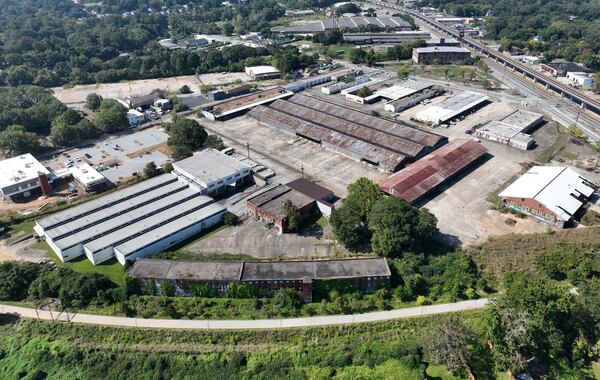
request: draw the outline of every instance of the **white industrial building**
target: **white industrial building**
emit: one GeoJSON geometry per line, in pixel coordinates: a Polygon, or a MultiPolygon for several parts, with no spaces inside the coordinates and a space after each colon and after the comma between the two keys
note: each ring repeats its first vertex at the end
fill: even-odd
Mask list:
{"type": "Polygon", "coordinates": [[[570,168],[554,166],[534,166],[498,195],[506,206],[534,217],[540,220],[562,227],[569,222],[596,190],[597,186],[570,168]]]}
{"type": "Polygon", "coordinates": [[[517,110],[498,121],[492,121],[475,130],[474,134],[479,137],[492,141],[494,141],[509,145],[519,149],[526,150],[532,147],[535,141],[529,134],[532,130],[544,122],[543,115],[525,110],[517,110]]]}
{"type": "Polygon", "coordinates": [[[89,192],[98,190],[102,188],[107,184],[107,180],[104,176],[91,166],[86,163],[82,163],[70,168],[70,172],[74,179],[84,190],[89,192]]]}
{"type": "Polygon", "coordinates": [[[67,209],[36,221],[34,229],[38,235],[44,237],[49,245],[62,261],[69,261],[84,255],[95,265],[115,257],[123,265],[128,261],[154,254],[168,248],[221,221],[226,209],[175,176],[171,174],[164,174],[67,209]]]}
{"type": "Polygon", "coordinates": [[[593,81],[592,77],[588,74],[584,72],[567,72],[566,77],[568,79],[573,83],[583,87],[592,87],[593,85],[593,81]]]}
{"type": "Polygon", "coordinates": [[[245,67],[245,71],[247,75],[248,75],[253,79],[259,79],[257,80],[266,79],[272,79],[280,77],[281,73],[278,69],[272,66],[254,66],[250,67],[245,67]]]}
{"type": "Polygon", "coordinates": [[[418,120],[429,123],[433,125],[439,125],[448,122],[462,114],[466,113],[477,107],[481,106],[485,103],[489,101],[489,97],[481,94],[469,91],[467,91],[448,98],[437,104],[431,106],[424,110],[417,113],[415,117],[418,120]]]}
{"type": "Polygon", "coordinates": [[[251,180],[251,170],[247,165],[234,158],[215,149],[209,149],[196,153],[192,156],[183,160],[173,163],[173,172],[183,180],[189,182],[191,186],[195,187],[203,194],[213,195],[222,193],[228,190],[235,190],[239,186],[251,180]]]}
{"type": "Polygon", "coordinates": [[[43,185],[49,193],[52,178],[50,171],[30,154],[26,154],[0,161],[0,191],[6,200],[13,201],[18,201],[40,195],[44,192],[43,185]]]}

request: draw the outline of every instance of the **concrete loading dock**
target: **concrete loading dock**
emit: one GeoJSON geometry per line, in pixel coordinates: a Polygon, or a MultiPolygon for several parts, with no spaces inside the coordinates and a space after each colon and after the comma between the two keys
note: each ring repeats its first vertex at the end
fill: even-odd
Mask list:
{"type": "Polygon", "coordinates": [[[405,164],[427,153],[433,148],[445,143],[445,139],[440,136],[417,130],[406,126],[369,115],[327,102],[296,94],[290,101],[277,101],[269,107],[258,107],[251,112],[250,116],[265,124],[292,134],[300,136],[324,145],[333,150],[355,159],[367,162],[386,171],[394,171],[405,164]]]}

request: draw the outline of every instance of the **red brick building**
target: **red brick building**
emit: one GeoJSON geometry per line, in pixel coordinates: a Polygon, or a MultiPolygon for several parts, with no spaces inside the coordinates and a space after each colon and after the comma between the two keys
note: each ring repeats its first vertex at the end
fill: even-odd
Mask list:
{"type": "Polygon", "coordinates": [[[266,225],[276,227],[280,233],[286,232],[286,217],[284,209],[284,204],[287,199],[298,209],[301,220],[312,214],[316,209],[316,200],[285,185],[280,184],[263,192],[247,200],[247,208],[248,214],[258,220],[263,221],[266,225]]]}

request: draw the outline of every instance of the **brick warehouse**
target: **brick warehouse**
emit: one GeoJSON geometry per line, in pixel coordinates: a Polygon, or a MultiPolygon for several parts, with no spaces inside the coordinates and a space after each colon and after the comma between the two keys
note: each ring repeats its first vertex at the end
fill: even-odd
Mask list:
{"type": "Polygon", "coordinates": [[[322,281],[348,281],[359,290],[369,293],[390,283],[391,272],[384,258],[364,258],[357,259],[297,261],[259,262],[218,262],[140,259],[135,262],[130,274],[138,279],[144,289],[151,280],[160,287],[161,283],[168,281],[175,283],[178,294],[189,295],[191,284],[206,284],[219,293],[224,294],[228,285],[233,284],[239,284],[250,285],[264,290],[269,294],[284,288],[292,288],[302,293],[305,302],[311,302],[315,285],[322,281]]]}

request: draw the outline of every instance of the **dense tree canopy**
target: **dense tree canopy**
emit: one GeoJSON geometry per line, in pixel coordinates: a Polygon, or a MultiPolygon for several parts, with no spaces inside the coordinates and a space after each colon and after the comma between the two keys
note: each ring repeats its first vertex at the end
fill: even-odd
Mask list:
{"type": "Polygon", "coordinates": [[[115,132],[127,128],[129,125],[127,117],[127,109],[119,102],[113,99],[106,99],[102,101],[99,109],[95,116],[96,125],[102,132],[115,132]]]}
{"type": "Polygon", "coordinates": [[[419,209],[413,206],[404,200],[396,197],[386,197],[376,202],[372,207],[368,215],[368,227],[373,233],[371,242],[373,251],[381,256],[392,257],[396,257],[406,251],[420,249],[426,243],[432,239],[437,231],[436,225],[438,220],[426,209],[419,209]]]}
{"type": "Polygon", "coordinates": [[[444,9],[450,13],[459,16],[485,16],[488,11],[492,12],[493,16],[486,19],[485,25],[488,33],[487,37],[499,41],[505,49],[510,46],[528,47],[532,52],[543,52],[548,60],[558,57],[581,62],[596,70],[600,70],[600,2],[593,0],[555,0],[526,2],[518,0],[471,0],[467,1],[457,0],[425,0],[421,4],[429,4],[444,9]],[[536,35],[542,36],[542,42],[532,41],[536,35]]]}

